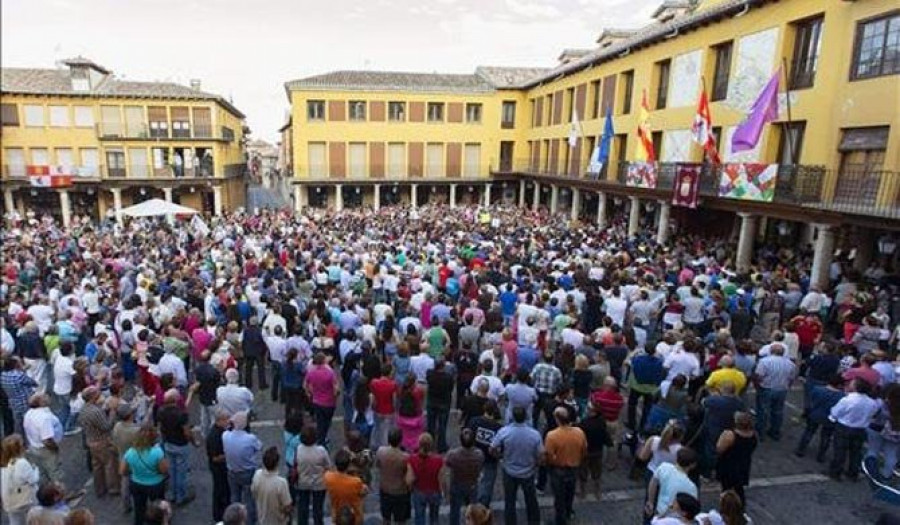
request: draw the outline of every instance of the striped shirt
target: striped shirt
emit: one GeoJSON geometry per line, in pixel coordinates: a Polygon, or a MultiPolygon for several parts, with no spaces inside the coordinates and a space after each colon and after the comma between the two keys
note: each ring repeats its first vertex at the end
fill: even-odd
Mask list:
{"type": "Polygon", "coordinates": [[[79,422],[84,431],[87,442],[101,441],[111,437],[111,432],[114,424],[107,415],[104,409],[99,405],[92,403],[87,403],[82,409],[78,417],[79,422]]]}
{"type": "Polygon", "coordinates": [[[770,355],[760,360],[756,368],[756,373],[760,387],[773,390],[787,390],[797,373],[797,367],[791,360],[784,356],[770,355]]]}

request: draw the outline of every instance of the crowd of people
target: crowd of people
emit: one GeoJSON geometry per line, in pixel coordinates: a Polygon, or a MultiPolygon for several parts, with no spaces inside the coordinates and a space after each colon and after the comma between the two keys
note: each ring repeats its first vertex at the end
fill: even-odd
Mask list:
{"type": "Polygon", "coordinates": [[[63,436],[80,436],[96,498],[117,498],[136,524],[170,522],[174,510],[195,500],[190,463],[194,454],[205,453],[212,482],[212,520],[228,524],[324,523],[326,500],[334,523],[362,524],[366,497],[372,491],[384,523],[438,523],[440,506],[447,503],[450,524],[491,524],[495,492],[501,491],[505,523],[516,523],[516,501],[521,488],[529,525],[541,522],[538,494],[552,494],[554,523],[565,525],[574,517],[576,497],[601,499],[603,472],[621,468],[647,487],[643,521],[659,525],[686,523],[742,525],[752,521],[745,511],[754,453],[766,441],[782,440],[786,398],[792,386],[803,386],[803,433],[794,453],[802,458],[818,432],[817,457],[834,479],[857,479],[864,453],[884,482],[892,478],[900,447],[900,394],[893,360],[900,338],[891,314],[892,294],[887,273],[877,262],[861,274],[837,260],[826,288],[809,283],[810,247],[758,246],[751,272],[735,270],[733,241],[677,231],[662,245],[647,231],[628,239],[621,217],[607,228],[507,206],[396,208],[226,214],[205,224],[139,220],[127,222],[78,220],[66,231],[48,217],[13,217],[2,229],[2,459],[2,505],[12,524],[93,523],[93,517],[61,467],[63,436]],[[264,443],[254,430],[254,419],[264,396],[283,406],[283,440],[264,443]],[[718,483],[722,495],[713,509],[702,513],[698,487],[718,483]]]}

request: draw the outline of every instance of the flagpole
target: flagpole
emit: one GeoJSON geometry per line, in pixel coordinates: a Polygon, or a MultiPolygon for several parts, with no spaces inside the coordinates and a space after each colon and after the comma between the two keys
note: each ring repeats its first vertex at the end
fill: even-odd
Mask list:
{"type": "Polygon", "coordinates": [[[788,65],[785,57],[783,55],[782,60],[782,68],[784,73],[785,85],[786,113],[787,111],[787,130],[783,128],[783,132],[786,133],[787,137],[789,152],[792,166],[796,165],[797,161],[794,150],[792,131],[792,117],[790,95],[790,87],[788,71],[788,65]]]}
{"type": "MultiPolygon", "coordinates": [[[[710,161],[707,149],[704,145],[699,145],[702,149],[703,153],[703,158],[704,164],[709,161],[710,161]]],[[[701,74],[701,95],[706,92],[705,90],[706,86],[705,81],[705,76],[701,74]]],[[[709,129],[708,132],[710,134],[712,133],[712,129],[709,129]]]]}

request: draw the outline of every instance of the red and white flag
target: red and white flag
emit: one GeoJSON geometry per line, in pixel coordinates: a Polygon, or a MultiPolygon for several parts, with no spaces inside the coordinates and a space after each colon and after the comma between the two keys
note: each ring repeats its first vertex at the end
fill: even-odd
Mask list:
{"type": "Polygon", "coordinates": [[[712,132],[712,121],[707,94],[704,88],[701,92],[697,110],[692,127],[693,140],[704,148],[707,158],[715,165],[721,164],[721,160],[718,152],[715,138],[712,132]]]}

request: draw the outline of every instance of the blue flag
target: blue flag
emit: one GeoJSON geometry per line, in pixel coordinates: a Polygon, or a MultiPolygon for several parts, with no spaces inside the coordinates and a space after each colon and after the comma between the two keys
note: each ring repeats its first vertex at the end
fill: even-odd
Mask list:
{"type": "Polygon", "coordinates": [[[611,116],[611,112],[607,110],[604,128],[599,149],[599,161],[603,166],[607,163],[610,155],[611,145],[614,134],[613,124],[611,116]]]}

